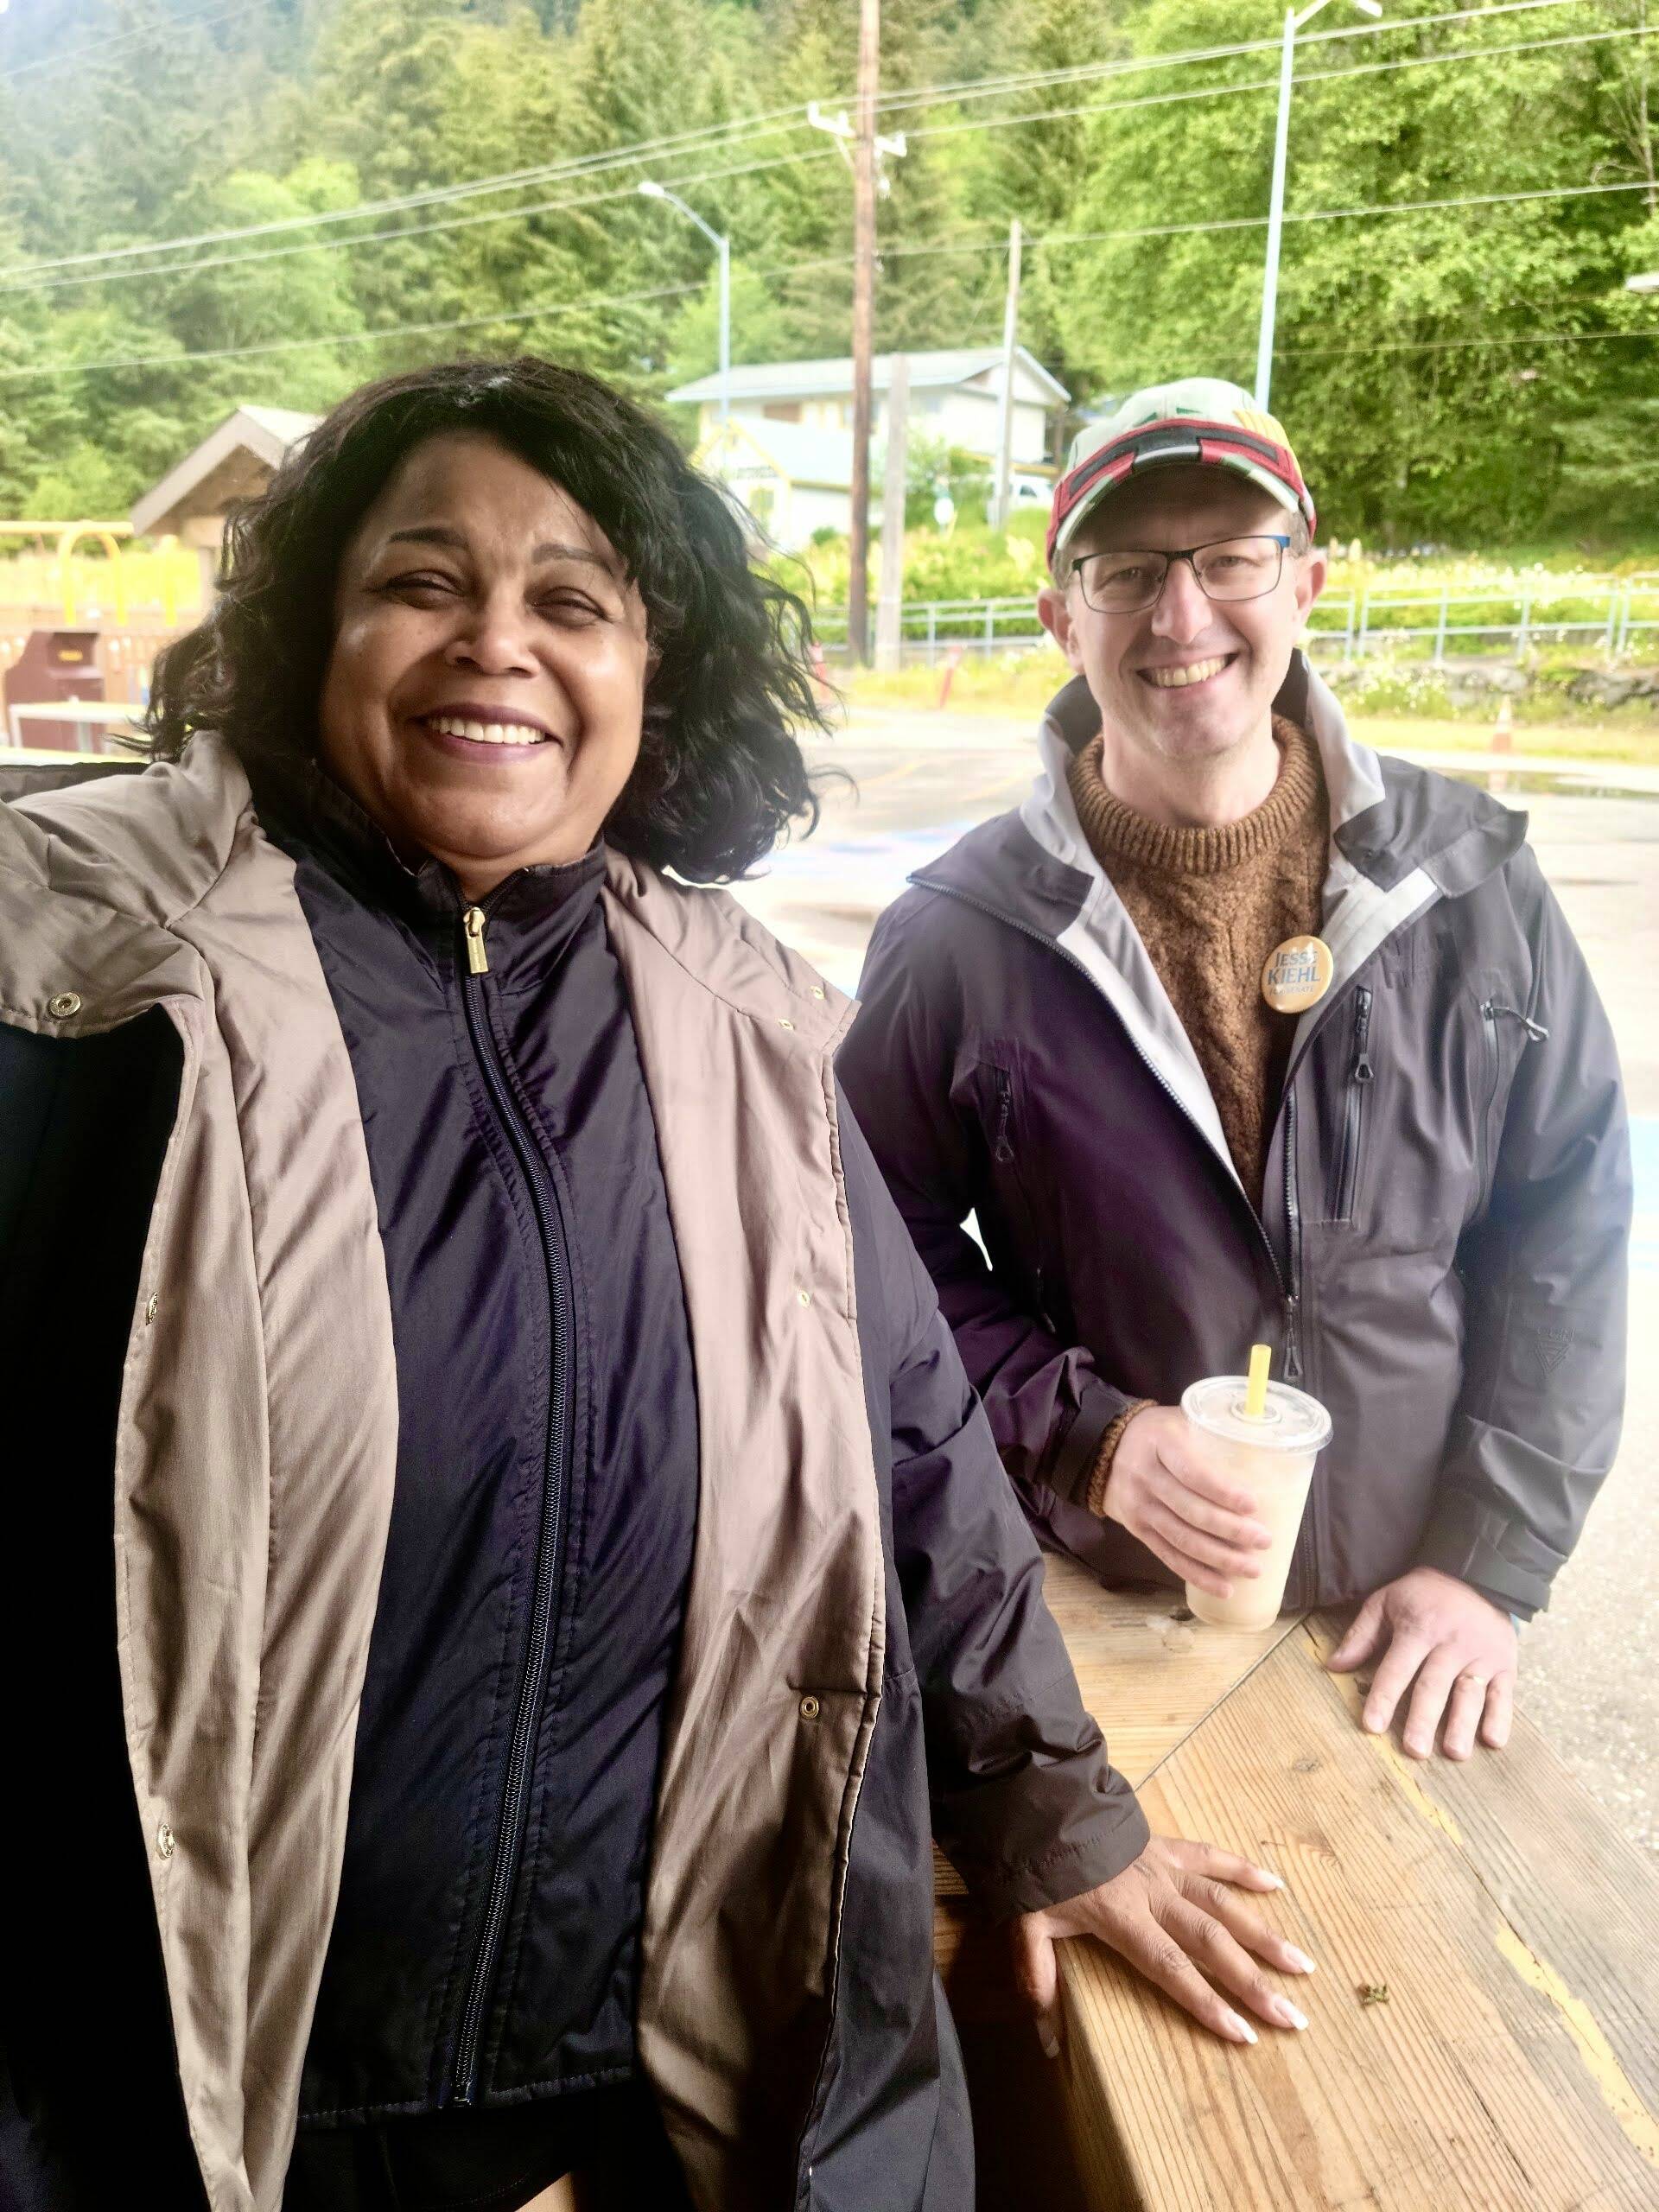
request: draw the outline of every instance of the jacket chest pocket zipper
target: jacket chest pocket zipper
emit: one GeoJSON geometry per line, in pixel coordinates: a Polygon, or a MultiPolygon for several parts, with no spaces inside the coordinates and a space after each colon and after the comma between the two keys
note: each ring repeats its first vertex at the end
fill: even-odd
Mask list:
{"type": "Polygon", "coordinates": [[[1345,1224],[1352,1219],[1367,1097],[1376,1073],[1369,1052],[1369,1039],[1374,995],[1370,988],[1361,986],[1356,994],[1353,1058],[1344,1093],[1342,1131],[1332,1219],[1345,1224]]]}
{"type": "Polygon", "coordinates": [[[1037,1224],[1017,1169],[1013,1133],[1013,1079],[1006,1069],[994,1068],[995,1109],[990,1154],[996,1166],[1015,1171],[1009,1179],[1013,1187],[1010,1227],[1017,1243],[1022,1247],[1018,1258],[1027,1278],[1032,1310],[1050,1334],[1056,1333],[1054,1322],[1046,1305],[1044,1271],[1037,1255],[1037,1224]]]}
{"type": "Polygon", "coordinates": [[[1005,1166],[1013,1165],[1015,1157],[1010,1135],[1012,1111],[1012,1081],[1007,1071],[1000,1068],[994,1071],[996,1098],[996,1115],[992,1150],[993,1158],[997,1164],[1005,1166]]]}
{"type": "Polygon", "coordinates": [[[1475,1202],[1478,1208],[1485,1205],[1489,1160],[1493,1155],[1489,1142],[1489,1131],[1503,1077],[1503,1058],[1499,1024],[1505,1020],[1518,1024],[1523,1032],[1521,1050],[1529,1044],[1547,1042],[1550,1034],[1548,1029],[1516,1008],[1490,997],[1481,1000],[1479,1007],[1488,1042],[1491,1079],[1477,1128],[1475,1202]]]}

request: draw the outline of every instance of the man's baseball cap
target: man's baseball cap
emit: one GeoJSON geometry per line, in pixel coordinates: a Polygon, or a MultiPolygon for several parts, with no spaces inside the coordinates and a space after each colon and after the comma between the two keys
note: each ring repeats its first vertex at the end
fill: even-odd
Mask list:
{"type": "Polygon", "coordinates": [[[1212,465],[1231,469],[1255,482],[1287,511],[1303,515],[1311,533],[1317,528],[1314,504],[1282,426],[1240,387],[1220,379],[1193,378],[1151,387],[1132,395],[1106,420],[1087,425],[1074,441],[1065,472],[1056,486],[1047,542],[1048,568],[1058,581],[1065,564],[1069,549],[1084,519],[1133,474],[1158,465],[1212,465]]]}

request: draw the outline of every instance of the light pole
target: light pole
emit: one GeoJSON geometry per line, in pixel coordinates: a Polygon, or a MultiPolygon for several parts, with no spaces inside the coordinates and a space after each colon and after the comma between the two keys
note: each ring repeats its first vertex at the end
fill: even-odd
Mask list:
{"type": "MultiPolygon", "coordinates": [[[[1313,0],[1300,11],[1289,7],[1285,15],[1266,265],[1263,288],[1255,395],[1257,406],[1265,412],[1269,407],[1274,330],[1295,41],[1299,32],[1328,4],[1328,0],[1313,0]]],[[[1367,16],[1379,19],[1383,12],[1380,0],[1352,0],[1352,4],[1367,16]]]]}
{"type": "Polygon", "coordinates": [[[729,421],[730,337],[730,277],[729,238],[714,229],[693,208],[662,184],[650,180],[640,181],[637,189],[641,195],[669,203],[694,224],[716,248],[719,283],[719,416],[722,429],[729,421]]]}

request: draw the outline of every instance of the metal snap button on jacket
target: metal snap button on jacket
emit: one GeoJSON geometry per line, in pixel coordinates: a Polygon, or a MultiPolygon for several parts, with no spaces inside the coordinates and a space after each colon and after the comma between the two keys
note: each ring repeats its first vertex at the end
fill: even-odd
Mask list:
{"type": "Polygon", "coordinates": [[[167,1822],[162,1821],[157,1827],[156,1843],[157,1855],[164,1860],[174,1855],[175,1842],[174,1833],[167,1822]]]}
{"type": "Polygon", "coordinates": [[[819,1717],[821,1710],[820,1700],[810,1694],[802,1697],[799,1703],[799,1712],[804,1719],[810,1721],[819,1717]]]}
{"type": "Polygon", "coordinates": [[[73,991],[66,991],[54,995],[48,1002],[47,1011],[52,1018],[60,1020],[70,1017],[80,1011],[83,1003],[80,996],[73,991]]]}

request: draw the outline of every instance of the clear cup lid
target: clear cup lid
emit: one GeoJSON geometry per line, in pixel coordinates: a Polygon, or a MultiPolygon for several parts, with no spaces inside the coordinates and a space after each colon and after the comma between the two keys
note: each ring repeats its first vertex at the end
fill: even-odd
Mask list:
{"type": "Polygon", "coordinates": [[[1268,1382],[1263,1416],[1254,1420],[1245,1413],[1247,1379],[1242,1376],[1216,1376],[1194,1382],[1182,1394],[1182,1408],[1191,1421],[1211,1434],[1260,1449],[1295,1452],[1317,1452],[1328,1442],[1332,1431],[1332,1421],[1325,1408],[1313,1397],[1281,1382],[1268,1382]]]}

